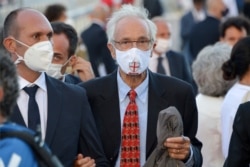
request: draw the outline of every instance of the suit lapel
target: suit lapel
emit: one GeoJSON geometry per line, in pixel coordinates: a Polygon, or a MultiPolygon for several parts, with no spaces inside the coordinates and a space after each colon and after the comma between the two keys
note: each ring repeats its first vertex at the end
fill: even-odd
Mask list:
{"type": "Polygon", "coordinates": [[[165,92],[166,86],[159,85],[160,81],[156,81],[159,79],[155,76],[157,75],[149,71],[149,84],[148,103],[148,116],[147,131],[146,150],[146,159],[154,149],[157,143],[156,132],[158,116],[159,112],[164,109],[165,106],[168,106],[168,102],[162,97],[165,92]]]}
{"type": "Polygon", "coordinates": [[[54,136],[55,130],[56,130],[58,121],[60,117],[60,112],[61,114],[63,104],[62,103],[62,97],[63,95],[61,85],[54,81],[46,75],[47,92],[48,100],[48,109],[47,120],[47,124],[45,140],[48,145],[50,145],[54,136]]]}
{"type": "Polygon", "coordinates": [[[104,100],[103,104],[100,105],[101,108],[106,110],[107,111],[103,112],[99,114],[104,118],[108,118],[103,120],[105,120],[104,127],[105,125],[107,126],[102,128],[108,129],[106,128],[111,127],[113,128],[105,131],[105,132],[109,138],[109,143],[110,143],[109,147],[113,147],[115,149],[115,153],[118,153],[120,145],[121,137],[121,125],[120,116],[119,99],[118,95],[117,78],[117,70],[110,75],[110,77],[105,78],[107,79],[105,83],[105,91],[103,91],[102,98],[104,100]]]}
{"type": "Polygon", "coordinates": [[[174,55],[172,55],[171,51],[168,51],[166,54],[166,56],[168,60],[169,68],[171,76],[176,76],[176,71],[175,70],[176,67],[175,66],[174,55]],[[174,66],[175,68],[173,68],[174,66]]]}

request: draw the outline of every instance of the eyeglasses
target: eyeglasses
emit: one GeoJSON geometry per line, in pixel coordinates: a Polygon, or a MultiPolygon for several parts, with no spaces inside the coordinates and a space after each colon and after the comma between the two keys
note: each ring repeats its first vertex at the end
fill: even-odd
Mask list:
{"type": "Polygon", "coordinates": [[[136,43],[136,47],[139,49],[144,50],[144,51],[149,49],[151,47],[152,41],[153,40],[148,40],[142,39],[144,40],[132,41],[117,41],[113,40],[113,41],[116,45],[117,49],[121,50],[122,51],[128,50],[132,48],[133,48],[133,43],[136,43]]]}

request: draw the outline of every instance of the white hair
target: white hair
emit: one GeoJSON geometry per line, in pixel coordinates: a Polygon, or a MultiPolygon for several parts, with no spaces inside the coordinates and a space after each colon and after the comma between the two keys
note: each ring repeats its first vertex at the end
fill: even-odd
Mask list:
{"type": "Polygon", "coordinates": [[[114,34],[117,22],[123,18],[133,16],[141,19],[145,21],[148,26],[149,31],[149,35],[152,40],[155,41],[156,37],[156,33],[157,29],[155,25],[148,17],[148,12],[145,8],[141,7],[136,7],[129,4],[127,5],[122,5],[120,9],[113,13],[107,24],[107,30],[108,42],[111,42],[114,38],[114,34]]]}

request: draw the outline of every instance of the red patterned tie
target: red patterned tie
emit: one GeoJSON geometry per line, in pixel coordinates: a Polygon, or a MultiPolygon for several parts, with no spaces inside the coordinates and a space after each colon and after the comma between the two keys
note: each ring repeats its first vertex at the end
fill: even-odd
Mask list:
{"type": "Polygon", "coordinates": [[[122,136],[121,156],[121,160],[120,167],[140,167],[140,149],[139,130],[139,123],[138,112],[138,108],[135,101],[136,96],[136,92],[134,90],[130,90],[130,92],[128,93],[130,100],[126,110],[123,123],[122,136]]]}

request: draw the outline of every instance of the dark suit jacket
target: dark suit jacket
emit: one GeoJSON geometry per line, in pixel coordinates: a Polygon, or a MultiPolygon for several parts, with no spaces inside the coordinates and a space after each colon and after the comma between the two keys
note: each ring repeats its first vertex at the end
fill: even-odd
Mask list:
{"type": "Polygon", "coordinates": [[[230,143],[228,155],[227,159],[224,165],[224,167],[249,167],[250,161],[250,122],[249,124],[250,116],[250,102],[247,102],[240,105],[237,112],[235,117],[233,126],[233,130],[230,143]]]}
{"type": "MultiPolygon", "coordinates": [[[[50,77],[46,75],[46,81],[48,96],[48,107],[47,126],[45,138],[45,141],[48,145],[54,154],[58,156],[58,157],[65,166],[71,166],[76,157],[78,153],[82,153],[85,156],[90,156],[96,160],[97,166],[104,166],[108,163],[104,155],[100,140],[89,105],[86,94],[85,90],[75,85],[70,84],[66,84],[56,79],[50,77]]],[[[15,122],[21,125],[26,126],[24,122],[23,118],[17,105],[16,106],[11,117],[11,121],[15,122]]]]}
{"type": "Polygon", "coordinates": [[[180,26],[181,24],[180,28],[180,32],[182,40],[182,47],[183,49],[189,39],[191,31],[192,31],[192,29],[196,23],[194,19],[193,15],[191,11],[190,11],[184,15],[181,19],[180,26]]]}
{"type": "Polygon", "coordinates": [[[99,25],[95,23],[92,23],[91,26],[81,33],[81,38],[87,49],[89,58],[90,61],[95,75],[97,77],[101,76],[100,75],[98,71],[98,67],[100,63],[104,63],[106,70],[107,73],[109,73],[113,72],[116,67],[116,65],[113,59],[107,46],[107,38],[105,30],[99,25]]]}
{"type": "Polygon", "coordinates": [[[194,26],[192,30],[190,35],[189,48],[191,58],[191,62],[193,62],[197,56],[197,55],[202,48],[208,45],[210,45],[216,43],[218,40],[219,42],[219,30],[220,20],[210,16],[207,16],[205,20],[198,23],[194,26]]]}
{"type": "Polygon", "coordinates": [[[192,76],[190,70],[187,65],[187,63],[183,55],[180,54],[174,51],[171,50],[166,53],[166,54],[169,64],[169,65],[171,76],[173,76],[177,78],[181,79],[191,84],[192,82],[192,76]]]}
{"type": "MultiPolygon", "coordinates": [[[[197,129],[197,110],[194,96],[191,89],[190,85],[186,84],[186,83],[171,77],[153,73],[149,71],[149,77],[148,122],[147,129],[146,152],[146,157],[147,159],[157,144],[156,129],[157,125],[158,113],[162,110],[170,106],[175,106],[180,112],[184,122],[184,135],[188,136],[192,142],[195,162],[195,166],[201,166],[202,160],[200,150],[202,145],[195,137],[197,129]]],[[[95,118],[106,156],[113,166],[117,159],[121,142],[121,128],[119,106],[119,102],[117,82],[117,70],[111,74],[105,77],[97,78],[81,84],[86,89],[91,108],[95,118]]]]}
{"type": "Polygon", "coordinates": [[[64,82],[72,84],[77,84],[82,82],[80,78],[75,76],[71,74],[67,74],[66,73],[64,82]]]}

